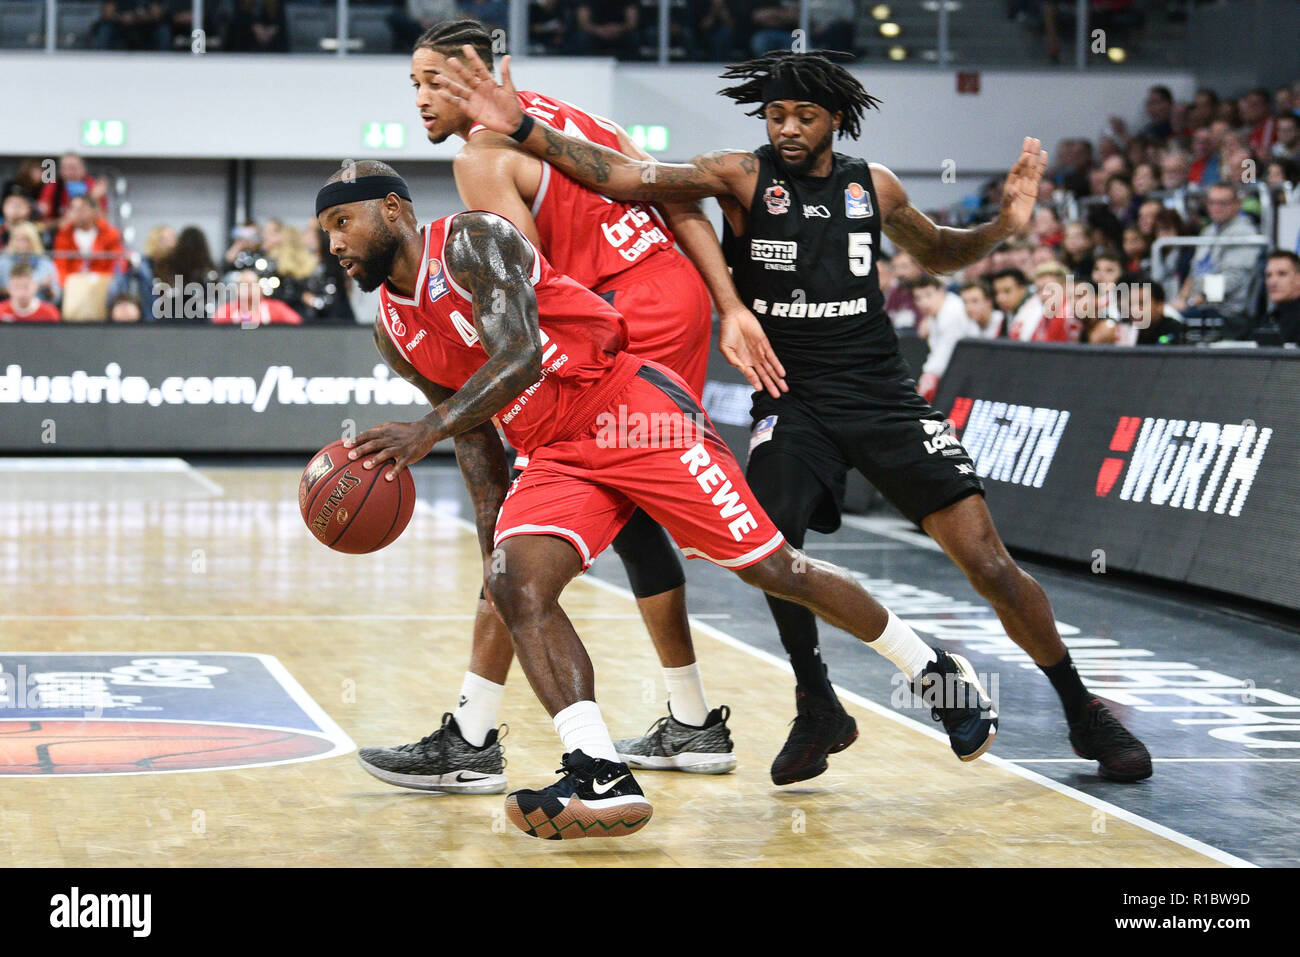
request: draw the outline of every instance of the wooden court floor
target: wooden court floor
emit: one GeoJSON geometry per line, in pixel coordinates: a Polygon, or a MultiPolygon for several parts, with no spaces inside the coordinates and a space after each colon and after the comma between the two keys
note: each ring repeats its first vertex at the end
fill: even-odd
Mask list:
{"type": "MultiPolygon", "coordinates": [[[[775,788],[766,771],[787,730],[793,680],[787,672],[701,630],[695,639],[712,704],[730,704],[740,767],[722,777],[643,773],[637,776],[656,807],[653,821],[637,835],[623,839],[547,842],[526,838],[503,819],[503,797],[430,795],[391,788],[363,773],[353,755],[239,770],[109,776],[9,776],[0,781],[0,864],[7,866],[1127,866],[1207,866],[1216,862],[1189,847],[984,760],[963,766],[943,743],[850,701],[862,734],[855,746],[831,759],[831,771],[801,787],[775,788]]],[[[154,471],[68,471],[55,460],[46,471],[0,471],[0,652],[242,652],[273,655],[358,746],[407,742],[428,733],[455,701],[466,659],[479,570],[474,537],[457,515],[456,502],[424,502],[406,533],[392,547],[371,556],[336,555],[314,541],[296,512],[296,470],[263,468],[154,471]]],[[[665,694],[656,661],[630,598],[581,580],[571,586],[564,603],[596,662],[597,697],[615,736],[639,733],[662,713],[665,694]]],[[[516,669],[505,701],[507,771],[512,787],[550,784],[561,750],[550,721],[516,669]]]]}

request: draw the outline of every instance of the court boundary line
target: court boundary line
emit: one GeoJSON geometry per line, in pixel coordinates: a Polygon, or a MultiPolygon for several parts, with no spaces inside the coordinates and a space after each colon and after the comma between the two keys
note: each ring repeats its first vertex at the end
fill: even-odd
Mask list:
{"type": "MultiPolygon", "coordinates": [[[[1259,865],[1221,850],[1166,826],[1016,764],[1009,760],[987,753],[978,760],[988,762],[1016,776],[1040,785],[1051,791],[1063,795],[1217,862],[1236,868],[1255,868],[1259,865]]],[[[945,734],[895,712],[837,684],[832,685],[838,695],[879,716],[947,745],[949,740],[945,734]]],[[[794,675],[789,662],[733,636],[691,614],[688,618],[691,627],[727,645],[777,667],[786,673],[794,675]]],[[[596,577],[588,571],[576,579],[635,602],[635,596],[627,589],[596,577]]],[[[477,529],[473,522],[460,516],[433,512],[431,506],[426,506],[431,514],[450,519],[477,537],[477,529]]],[[[937,549],[937,543],[930,542],[937,549]]]]}

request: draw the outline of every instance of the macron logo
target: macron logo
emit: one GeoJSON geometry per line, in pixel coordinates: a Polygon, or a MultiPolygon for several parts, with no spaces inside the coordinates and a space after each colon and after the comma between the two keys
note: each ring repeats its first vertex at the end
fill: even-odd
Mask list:
{"type": "Polygon", "coordinates": [[[134,937],[149,937],[151,930],[151,894],[82,894],[75,885],[68,894],[58,894],[51,898],[50,926],[57,928],[131,928],[134,937]]]}

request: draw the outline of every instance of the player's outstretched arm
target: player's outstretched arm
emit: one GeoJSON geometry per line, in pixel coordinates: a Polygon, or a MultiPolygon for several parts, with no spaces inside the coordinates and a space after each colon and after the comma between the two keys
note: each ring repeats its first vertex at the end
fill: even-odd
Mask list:
{"type": "Polygon", "coordinates": [[[911,204],[898,178],[887,168],[878,164],[871,164],[873,180],[881,206],[884,233],[897,245],[913,256],[929,272],[940,274],[950,273],[976,262],[1003,240],[1013,235],[1029,221],[1036,203],[1039,184],[1047,164],[1047,154],[1037,139],[1026,137],[1021,154],[1005,181],[1001,209],[994,221],[969,229],[959,229],[938,226],[911,204]]]}
{"type": "Polygon", "coordinates": [[[515,137],[523,123],[532,122],[532,129],[521,142],[524,147],[579,182],[614,199],[663,201],[690,200],[719,195],[736,195],[747,203],[758,164],[753,154],[743,151],[713,151],[685,164],[668,164],[626,156],[619,152],[558,131],[526,115],[520,107],[509,69],[509,55],[501,63],[502,83],[497,82],[472,47],[465,46],[463,59],[449,58],[443,71],[435,78],[440,94],[459,102],[471,119],[491,130],[515,137]],[[749,193],[743,187],[748,174],[749,193]]]}

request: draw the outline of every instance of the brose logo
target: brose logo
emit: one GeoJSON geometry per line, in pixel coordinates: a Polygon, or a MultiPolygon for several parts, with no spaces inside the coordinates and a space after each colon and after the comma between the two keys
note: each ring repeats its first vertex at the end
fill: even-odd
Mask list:
{"type": "Polygon", "coordinates": [[[1037,488],[1042,487],[1070,418],[1069,411],[958,397],[955,401],[949,418],[955,428],[962,430],[961,441],[975,465],[975,471],[982,478],[1037,488]]]}
{"type": "Polygon", "coordinates": [[[1109,496],[1122,475],[1119,496],[1120,500],[1143,503],[1240,516],[1273,433],[1273,428],[1259,428],[1252,422],[1227,424],[1190,420],[1121,416],[1109,447],[1110,452],[1131,453],[1128,459],[1111,456],[1104,459],[1098,473],[1095,491],[1098,498],[1109,496]]]}
{"type": "Polygon", "coordinates": [[[792,241],[751,239],[751,258],[756,261],[763,262],[766,268],[787,271],[794,271],[797,254],[797,241],[792,241]]]}

